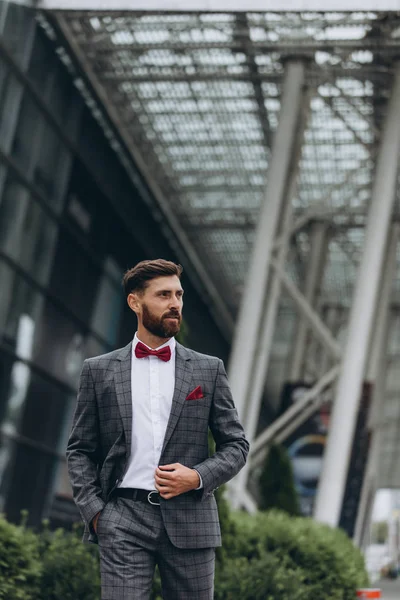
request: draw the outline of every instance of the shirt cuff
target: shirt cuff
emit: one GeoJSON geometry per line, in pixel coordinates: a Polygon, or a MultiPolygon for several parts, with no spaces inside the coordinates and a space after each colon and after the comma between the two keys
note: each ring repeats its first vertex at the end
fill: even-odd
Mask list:
{"type": "Polygon", "coordinates": [[[200,483],[198,487],[196,488],[195,489],[195,490],[199,490],[203,488],[203,483],[202,478],[200,474],[197,470],[198,469],[194,469],[197,473],[199,477],[200,483]]]}

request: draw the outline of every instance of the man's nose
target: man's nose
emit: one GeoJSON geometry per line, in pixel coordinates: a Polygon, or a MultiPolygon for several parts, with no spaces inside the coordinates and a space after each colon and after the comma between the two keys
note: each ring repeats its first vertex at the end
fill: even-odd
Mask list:
{"type": "Polygon", "coordinates": [[[170,306],[172,308],[176,308],[174,309],[179,310],[181,306],[181,299],[177,297],[172,297],[171,299],[170,306]]]}

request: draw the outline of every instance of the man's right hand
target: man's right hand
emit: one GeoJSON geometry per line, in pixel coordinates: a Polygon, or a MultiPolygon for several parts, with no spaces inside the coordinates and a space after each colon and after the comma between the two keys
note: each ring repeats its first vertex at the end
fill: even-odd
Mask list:
{"type": "Polygon", "coordinates": [[[92,521],[92,525],[95,532],[97,535],[97,524],[99,517],[101,513],[101,511],[95,515],[95,516],[92,521]]]}

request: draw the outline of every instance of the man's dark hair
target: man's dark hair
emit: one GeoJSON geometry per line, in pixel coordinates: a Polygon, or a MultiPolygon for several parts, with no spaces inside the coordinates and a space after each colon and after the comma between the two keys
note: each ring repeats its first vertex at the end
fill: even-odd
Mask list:
{"type": "Polygon", "coordinates": [[[143,292],[147,286],[149,281],[155,278],[165,276],[171,276],[175,275],[180,278],[183,270],[182,266],[173,262],[162,259],[158,259],[154,260],[148,260],[142,261],[124,273],[122,281],[126,296],[133,292],[143,292]]]}

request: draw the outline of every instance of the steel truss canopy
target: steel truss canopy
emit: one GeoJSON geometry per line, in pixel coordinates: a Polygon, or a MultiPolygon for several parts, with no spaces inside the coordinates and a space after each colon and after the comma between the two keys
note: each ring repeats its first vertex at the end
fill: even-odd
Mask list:
{"type": "MultiPolygon", "coordinates": [[[[393,84],[395,66],[400,56],[400,1],[382,0],[379,11],[373,10],[368,0],[356,0],[340,1],[323,4],[332,10],[319,11],[320,1],[283,1],[278,5],[291,11],[273,12],[276,2],[249,0],[245,12],[238,2],[187,0],[183,3],[156,0],[107,2],[42,0],[41,7],[55,9],[77,9],[43,11],[41,21],[51,36],[58,41],[60,57],[72,68],[77,86],[83,92],[96,117],[104,108],[121,141],[126,165],[126,154],[142,171],[164,216],[190,248],[189,261],[212,292],[208,298],[221,304],[213,314],[223,314],[223,324],[237,315],[266,187],[275,131],[279,123],[284,78],[289,60],[304,60],[307,107],[303,115],[292,201],[293,217],[291,241],[284,269],[288,280],[302,289],[310,262],[313,223],[328,223],[328,251],[316,302],[320,316],[341,344],[363,246],[381,135],[393,84]],[[329,326],[332,310],[336,316],[329,326]]],[[[392,315],[388,353],[386,398],[380,427],[383,432],[378,485],[400,486],[399,456],[400,332],[400,247],[393,290],[392,315]]],[[[277,319],[274,348],[284,355],[293,343],[293,324],[298,316],[294,303],[283,293],[277,319]]],[[[393,220],[400,217],[400,188],[398,184],[393,220]]],[[[313,361],[306,355],[306,369],[313,376],[313,361]]],[[[121,152],[121,143],[110,141],[117,152],[121,152]]]]}
{"type": "MultiPolygon", "coordinates": [[[[279,120],[282,85],[286,61],[294,57],[306,62],[306,85],[310,99],[304,125],[297,188],[293,201],[295,219],[328,219],[333,229],[320,299],[349,307],[355,273],[361,251],[380,134],[392,85],[394,63],[400,55],[400,14],[384,12],[135,12],[80,10],[50,13],[50,17],[68,54],[77,60],[132,153],[141,160],[168,210],[185,233],[231,314],[236,314],[247,269],[260,207],[264,197],[273,138],[279,120]]],[[[309,255],[309,239],[304,230],[295,235],[289,272],[292,278],[299,283],[309,255]]]]}

